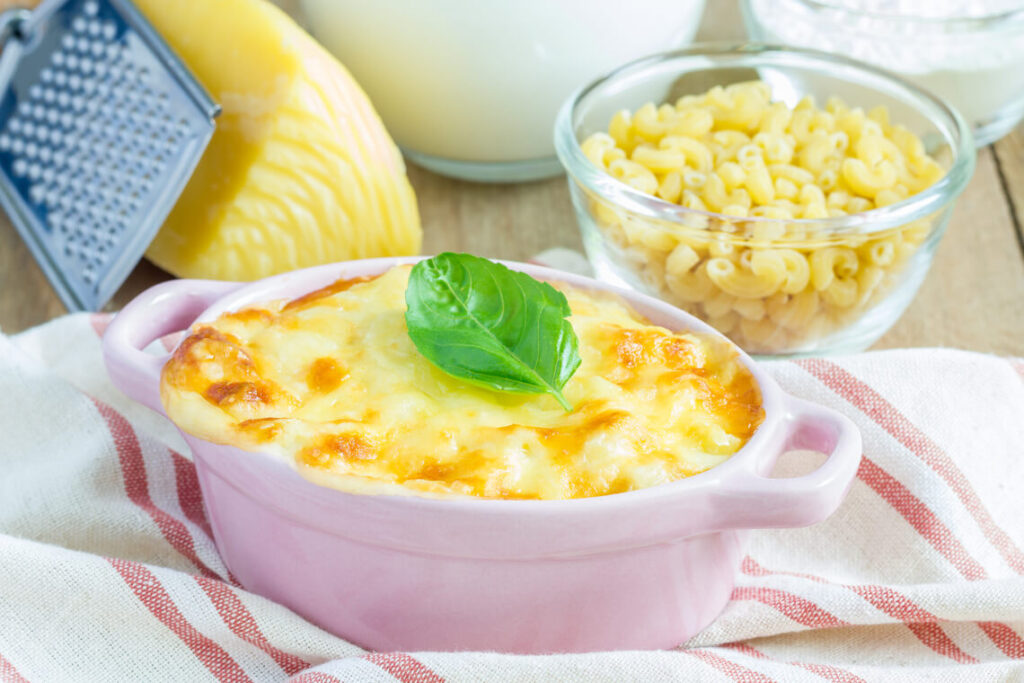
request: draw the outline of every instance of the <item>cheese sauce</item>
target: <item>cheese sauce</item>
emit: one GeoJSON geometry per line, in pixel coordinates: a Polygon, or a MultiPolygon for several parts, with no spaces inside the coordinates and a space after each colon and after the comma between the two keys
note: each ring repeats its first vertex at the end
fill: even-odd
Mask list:
{"type": "Polygon", "coordinates": [[[406,332],[404,295],[410,268],[404,265],[375,278],[343,280],[300,298],[224,314],[214,322],[196,325],[163,369],[161,392],[168,415],[181,429],[207,440],[284,457],[315,483],[353,492],[520,499],[564,499],[603,495],[653,486],[696,474],[724,461],[743,446],[764,418],[759,387],[730,344],[698,334],[675,334],[646,322],[616,297],[559,286],[569,300],[582,363],[563,391],[574,410],[566,413],[550,395],[505,393],[476,388],[437,369],[418,352],[406,332]]]}

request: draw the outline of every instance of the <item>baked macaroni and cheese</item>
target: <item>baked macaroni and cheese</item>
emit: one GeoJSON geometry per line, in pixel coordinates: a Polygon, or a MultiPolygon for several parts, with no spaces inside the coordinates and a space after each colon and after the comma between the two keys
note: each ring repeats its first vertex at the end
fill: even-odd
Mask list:
{"type": "Polygon", "coordinates": [[[729,343],[700,334],[674,333],[648,323],[617,298],[560,286],[572,310],[569,320],[578,338],[581,364],[562,389],[572,408],[569,412],[548,394],[508,394],[481,388],[442,372],[420,354],[407,333],[405,295],[411,267],[395,267],[378,277],[343,280],[295,300],[274,302],[221,315],[216,321],[195,325],[164,367],[160,392],[168,415],[181,428],[203,439],[284,457],[315,483],[353,492],[520,499],[562,499],[604,495],[657,485],[697,474],[726,460],[746,443],[765,416],[757,383],[729,343]]]}
{"type": "Polygon", "coordinates": [[[592,195],[590,209],[596,223],[621,253],[617,256],[660,296],[705,320],[751,352],[782,353],[813,349],[816,341],[850,324],[884,297],[937,223],[933,216],[882,231],[834,233],[821,221],[886,207],[924,190],[944,176],[945,168],[927,152],[921,139],[901,124],[891,122],[884,106],[865,111],[832,97],[820,108],[809,95],[793,106],[772,99],[768,84],[757,81],[720,87],[658,106],[652,103],[613,115],[606,133],[594,133],[580,144],[589,160],[628,186],[693,211],[676,223],[640,217],[592,195]]]}

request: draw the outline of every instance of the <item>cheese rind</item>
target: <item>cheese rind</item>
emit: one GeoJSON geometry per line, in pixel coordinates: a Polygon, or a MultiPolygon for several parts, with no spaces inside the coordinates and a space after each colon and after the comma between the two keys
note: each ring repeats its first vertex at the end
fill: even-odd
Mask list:
{"type": "Polygon", "coordinates": [[[415,198],[400,155],[362,90],[343,66],[279,10],[263,0],[187,0],[178,2],[140,0],[136,3],[222,107],[215,134],[191,180],[146,254],[158,265],[178,276],[238,280],[251,280],[294,269],[340,260],[414,254],[420,250],[421,234],[415,198]]]}
{"type": "Polygon", "coordinates": [[[181,428],[206,440],[273,454],[294,464],[303,475],[323,485],[356,492],[499,498],[563,499],[602,495],[662,484],[698,473],[726,460],[746,443],[764,417],[759,388],[732,345],[713,337],[688,333],[676,334],[642,320],[619,300],[563,287],[573,313],[569,319],[580,341],[581,366],[563,389],[574,410],[567,414],[551,396],[503,393],[476,387],[440,371],[417,351],[404,327],[405,291],[410,269],[404,265],[373,279],[346,280],[291,302],[275,302],[227,314],[193,329],[164,368],[161,394],[168,414],[181,428]]]}

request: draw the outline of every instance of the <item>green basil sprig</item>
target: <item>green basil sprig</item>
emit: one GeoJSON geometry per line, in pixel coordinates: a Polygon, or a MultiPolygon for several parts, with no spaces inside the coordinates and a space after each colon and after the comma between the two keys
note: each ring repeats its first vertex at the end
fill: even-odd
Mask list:
{"type": "Polygon", "coordinates": [[[446,373],[479,386],[501,391],[550,394],[569,412],[572,408],[560,391],[580,364],[577,336],[567,318],[571,313],[565,296],[550,285],[486,259],[466,254],[444,253],[416,264],[412,270],[406,292],[407,309],[405,317],[410,337],[421,354],[446,373]]]}

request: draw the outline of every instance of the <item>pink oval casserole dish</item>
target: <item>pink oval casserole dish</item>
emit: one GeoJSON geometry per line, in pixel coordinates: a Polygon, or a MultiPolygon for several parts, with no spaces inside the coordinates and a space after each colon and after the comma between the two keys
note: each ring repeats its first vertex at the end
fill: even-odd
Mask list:
{"type": "MultiPolygon", "coordinates": [[[[489,650],[530,653],[669,648],[679,645],[708,625],[727,604],[749,529],[806,526],[823,520],[838,508],[857,470],[861,454],[860,434],[850,420],[832,410],[786,395],[746,354],[739,355],[761,389],[766,418],[745,446],[723,463],[697,475],[665,485],[599,497],[552,501],[435,498],[354,494],[312,484],[282,459],[184,436],[192,451],[217,547],[229,569],[245,588],[282,604],[330,632],[366,648],[378,650],[489,650]],[[810,449],[829,455],[820,467],[805,476],[784,479],[767,477],[780,454],[790,449],[810,449]]],[[[301,296],[343,278],[374,275],[418,258],[355,261],[316,267],[245,284],[194,280],[170,281],[144,292],[115,317],[104,338],[105,360],[114,383],[129,396],[161,413],[160,372],[168,357],[144,351],[155,339],[233,310],[268,301],[301,296]]],[[[505,263],[538,279],[616,293],[655,324],[721,336],[701,321],[663,302],[590,279],[532,265],[505,263]]]]}

